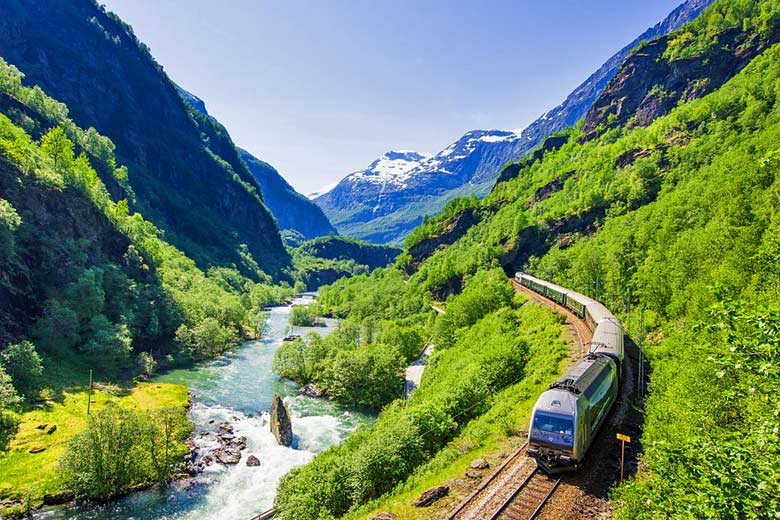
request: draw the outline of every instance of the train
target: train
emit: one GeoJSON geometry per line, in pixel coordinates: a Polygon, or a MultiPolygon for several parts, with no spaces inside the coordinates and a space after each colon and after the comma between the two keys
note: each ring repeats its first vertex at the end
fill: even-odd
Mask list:
{"type": "Polygon", "coordinates": [[[529,431],[527,454],[534,458],[540,468],[550,474],[576,470],[580,467],[599,430],[617,398],[623,374],[624,352],[624,337],[622,325],[602,303],[576,292],[518,271],[514,278],[519,284],[564,306],[585,321],[593,334],[588,353],[577,362],[539,397],[533,409],[529,431]]]}

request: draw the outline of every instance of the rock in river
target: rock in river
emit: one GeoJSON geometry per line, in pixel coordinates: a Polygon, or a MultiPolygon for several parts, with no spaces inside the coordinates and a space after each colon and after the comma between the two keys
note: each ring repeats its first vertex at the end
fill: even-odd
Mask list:
{"type": "Polygon", "coordinates": [[[280,445],[290,446],[293,438],[292,426],[286,409],[279,395],[275,394],[270,414],[270,425],[271,431],[280,445]]]}
{"type": "Polygon", "coordinates": [[[320,398],[324,396],[324,392],[320,390],[313,384],[310,383],[303,386],[299,389],[299,393],[306,396],[316,398],[320,398]]]}
{"type": "Polygon", "coordinates": [[[260,460],[254,455],[249,455],[249,456],[246,461],[246,465],[252,467],[260,466],[261,464],[260,460]]]}

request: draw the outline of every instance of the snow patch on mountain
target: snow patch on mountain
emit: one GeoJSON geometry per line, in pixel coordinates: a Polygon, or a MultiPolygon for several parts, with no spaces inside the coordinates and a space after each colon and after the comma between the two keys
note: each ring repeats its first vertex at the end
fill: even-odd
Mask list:
{"type": "Polygon", "coordinates": [[[386,153],[370,164],[368,168],[350,174],[346,180],[353,184],[365,182],[385,186],[391,185],[400,188],[406,187],[411,172],[431,156],[431,155],[407,150],[394,150],[386,153]]]}

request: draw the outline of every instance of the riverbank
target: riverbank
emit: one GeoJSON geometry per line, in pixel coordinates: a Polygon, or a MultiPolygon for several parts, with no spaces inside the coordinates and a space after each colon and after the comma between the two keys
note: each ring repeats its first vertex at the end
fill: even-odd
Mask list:
{"type": "MultiPolygon", "coordinates": [[[[88,391],[87,387],[61,391],[21,414],[18,431],[0,456],[0,514],[10,517],[10,511],[18,511],[64,500],[64,481],[58,469],[59,460],[65,452],[68,443],[73,436],[86,428],[88,418],[87,413],[88,391]]],[[[190,402],[186,387],[175,384],[153,383],[138,383],[131,387],[98,384],[91,394],[90,413],[96,413],[110,403],[131,408],[150,410],[172,407],[179,408],[183,416],[190,402]]]]}

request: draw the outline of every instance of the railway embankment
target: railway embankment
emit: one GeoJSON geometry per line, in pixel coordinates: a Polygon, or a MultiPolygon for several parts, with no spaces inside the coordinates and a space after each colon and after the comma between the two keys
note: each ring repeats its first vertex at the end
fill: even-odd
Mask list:
{"type": "MultiPolygon", "coordinates": [[[[555,519],[610,518],[611,512],[608,496],[610,489],[621,480],[621,442],[615,437],[619,433],[630,436],[632,442],[626,445],[624,464],[624,478],[634,474],[637,469],[637,457],[641,450],[639,441],[643,416],[637,405],[638,396],[635,369],[638,365],[638,349],[627,337],[625,342],[626,356],[624,380],[619,397],[609,418],[602,428],[582,468],[561,478],[548,479],[537,470],[534,461],[526,455],[525,444],[491,474],[485,478],[471,494],[449,513],[446,520],[517,519],[555,519]]],[[[571,361],[574,362],[587,352],[593,334],[587,324],[568,308],[513,281],[513,287],[536,303],[548,307],[565,317],[569,333],[571,361]]]]}

